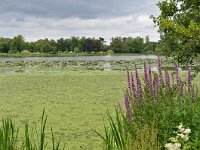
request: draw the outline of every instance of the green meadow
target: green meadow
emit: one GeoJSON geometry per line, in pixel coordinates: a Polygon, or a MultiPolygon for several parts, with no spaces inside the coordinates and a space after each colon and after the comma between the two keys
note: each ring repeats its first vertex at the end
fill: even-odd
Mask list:
{"type": "Polygon", "coordinates": [[[44,107],[48,116],[46,133],[49,138],[48,142],[50,143],[50,127],[52,127],[58,140],[58,138],[63,133],[62,144],[65,143],[65,149],[87,149],[85,150],[94,149],[102,149],[102,140],[94,131],[103,132],[103,120],[107,124],[106,112],[108,108],[114,115],[114,108],[119,102],[123,102],[123,97],[126,86],[127,86],[126,75],[126,71],[78,71],[72,72],[60,72],[24,73],[4,74],[0,74],[0,116],[5,118],[10,117],[12,118],[16,125],[20,127],[20,134],[22,137],[24,130],[24,125],[27,121],[32,126],[40,124],[40,118],[44,107]]]}

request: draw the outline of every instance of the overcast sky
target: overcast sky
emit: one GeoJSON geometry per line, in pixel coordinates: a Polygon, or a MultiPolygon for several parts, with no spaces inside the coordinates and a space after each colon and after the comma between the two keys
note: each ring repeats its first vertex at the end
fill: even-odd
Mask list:
{"type": "Polygon", "coordinates": [[[100,37],[104,37],[108,41],[113,37],[120,36],[125,37],[130,36],[134,37],[139,36],[144,37],[149,34],[150,40],[155,41],[159,40],[159,35],[152,21],[149,17],[151,15],[158,15],[159,11],[156,6],[156,3],[160,0],[0,0],[0,37],[12,37],[16,35],[21,34],[24,36],[26,41],[34,41],[40,38],[58,39],[62,37],[67,38],[73,36],[100,37]]]}

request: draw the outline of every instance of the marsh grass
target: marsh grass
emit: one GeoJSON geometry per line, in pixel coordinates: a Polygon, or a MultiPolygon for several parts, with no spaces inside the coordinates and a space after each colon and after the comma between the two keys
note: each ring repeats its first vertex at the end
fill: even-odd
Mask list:
{"type": "MultiPolygon", "coordinates": [[[[18,136],[19,130],[20,129],[16,127],[13,122],[11,118],[2,119],[2,126],[0,129],[0,150],[46,150],[47,144],[46,139],[46,135],[45,128],[46,130],[47,116],[45,115],[45,111],[44,109],[42,115],[41,119],[40,130],[39,130],[36,128],[31,128],[27,122],[25,125],[24,132],[24,136],[21,140],[18,136]]],[[[57,150],[61,149],[60,146],[61,139],[59,139],[56,143],[52,127],[51,129],[52,139],[52,150],[57,150]]],[[[64,148],[65,147],[61,148],[64,149],[64,148]]]]}

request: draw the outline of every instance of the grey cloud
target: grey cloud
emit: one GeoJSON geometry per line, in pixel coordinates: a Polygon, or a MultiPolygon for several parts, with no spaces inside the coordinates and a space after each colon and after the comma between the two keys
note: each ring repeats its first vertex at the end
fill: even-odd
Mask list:
{"type": "Polygon", "coordinates": [[[159,1],[157,0],[111,0],[0,0],[1,3],[0,8],[0,36],[12,37],[15,35],[20,34],[24,35],[26,39],[30,40],[47,37],[50,38],[54,38],[76,36],[94,36],[96,37],[101,36],[108,40],[114,36],[135,36],[140,35],[144,37],[145,35],[149,35],[154,41],[158,40],[159,36],[154,27],[152,21],[149,21],[148,17],[152,14],[158,14],[158,9],[157,11],[155,4],[159,1]]]}
{"type": "Polygon", "coordinates": [[[55,0],[1,0],[0,11],[0,13],[7,13],[7,12],[20,15],[29,15],[37,17],[46,18],[44,17],[59,18],[64,18],[75,17],[87,19],[102,18],[121,16],[123,16],[136,13],[137,12],[144,13],[144,12],[148,13],[152,12],[151,8],[154,7],[157,0],[151,0],[151,2],[148,1],[150,0],[122,0],[124,1],[118,0],[55,0]],[[145,3],[147,4],[149,5],[145,5],[145,3]]]}

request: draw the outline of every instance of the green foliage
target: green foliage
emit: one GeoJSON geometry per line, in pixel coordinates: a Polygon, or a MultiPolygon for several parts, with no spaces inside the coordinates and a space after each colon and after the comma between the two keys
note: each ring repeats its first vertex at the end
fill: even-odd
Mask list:
{"type": "Polygon", "coordinates": [[[161,42],[160,42],[162,50],[166,56],[174,56],[177,61],[181,63],[192,63],[193,61],[197,56],[197,55],[200,51],[200,1],[198,0],[165,0],[163,1],[158,3],[157,5],[162,13],[157,17],[152,17],[154,21],[155,25],[159,27],[159,31],[161,34],[161,42]]]}
{"type": "Polygon", "coordinates": [[[110,49],[111,49],[116,53],[121,53],[123,48],[123,39],[120,37],[115,37],[117,38],[112,38],[112,40],[110,44],[110,49]]]}
{"type": "Polygon", "coordinates": [[[74,52],[78,50],[79,53],[90,53],[95,52],[93,53],[105,52],[111,49],[116,53],[144,53],[148,51],[148,53],[152,53],[153,51],[152,44],[149,40],[147,43],[144,43],[144,39],[140,37],[132,38],[134,37],[127,37],[129,38],[123,37],[116,37],[112,38],[110,45],[106,45],[106,41],[102,37],[96,38],[91,38],[81,37],[81,38],[73,36],[72,37],[67,39],[61,38],[55,41],[55,40],[50,39],[46,38],[44,39],[40,39],[34,42],[26,42],[24,41],[24,37],[22,35],[18,35],[12,39],[2,38],[0,38],[0,53],[19,54],[24,50],[28,50],[32,53],[37,53],[56,54],[59,52],[65,53],[68,52],[74,52]]]}
{"type": "MultiPolygon", "coordinates": [[[[19,150],[17,149],[24,150],[45,150],[47,145],[47,144],[45,141],[46,137],[46,133],[45,131],[46,127],[47,117],[45,114],[45,110],[43,110],[41,121],[40,131],[38,135],[38,133],[37,128],[30,128],[27,122],[25,125],[24,133],[24,137],[25,138],[21,139],[18,137],[19,129],[15,127],[12,120],[10,118],[4,119],[2,119],[2,126],[0,129],[0,149],[3,150],[19,150]],[[23,143],[22,144],[22,145],[19,144],[23,143]]],[[[51,127],[52,141],[52,146],[53,144],[52,150],[59,150],[61,138],[56,144],[54,134],[52,129],[51,127]]]]}
{"type": "Polygon", "coordinates": [[[9,53],[7,52],[11,49],[10,48],[11,39],[5,38],[0,38],[0,52],[3,53],[9,53]]]}
{"type": "Polygon", "coordinates": [[[11,46],[10,50],[13,51],[21,52],[24,48],[25,43],[24,38],[22,35],[17,35],[19,36],[15,36],[11,41],[11,46]]]}
{"type": "Polygon", "coordinates": [[[105,144],[105,149],[122,149],[126,150],[133,149],[162,149],[164,145],[168,142],[168,139],[174,135],[174,127],[181,122],[191,129],[194,132],[190,135],[191,137],[190,141],[195,149],[199,149],[200,139],[200,118],[199,120],[200,115],[198,112],[200,108],[200,98],[198,94],[198,90],[191,84],[191,77],[190,70],[188,70],[188,77],[187,82],[180,79],[178,69],[176,65],[176,82],[170,82],[171,79],[173,80],[173,74],[171,78],[167,72],[165,70],[165,78],[161,77],[164,72],[161,69],[160,65],[158,65],[158,73],[156,72],[151,73],[151,67],[152,66],[148,65],[148,72],[147,70],[146,63],[144,66],[144,82],[140,82],[141,78],[139,80],[136,66],[135,69],[135,77],[127,71],[128,73],[128,88],[125,94],[124,103],[125,101],[125,111],[116,109],[115,115],[117,116],[114,120],[108,113],[108,118],[110,123],[109,128],[105,127],[105,136],[99,134],[103,140],[105,144]]]}
{"type": "Polygon", "coordinates": [[[113,55],[114,53],[114,51],[110,49],[107,51],[108,56],[109,55],[113,55]]]}
{"type": "Polygon", "coordinates": [[[111,49],[116,53],[143,53],[144,51],[145,46],[144,39],[140,37],[133,38],[131,37],[126,38],[116,37],[117,38],[112,38],[112,40],[110,44],[110,49],[111,49]]]}
{"type": "Polygon", "coordinates": [[[2,119],[2,127],[0,129],[0,149],[3,150],[13,150],[17,148],[17,144],[18,136],[19,129],[16,129],[11,119],[7,118],[8,119],[2,119]]]}

